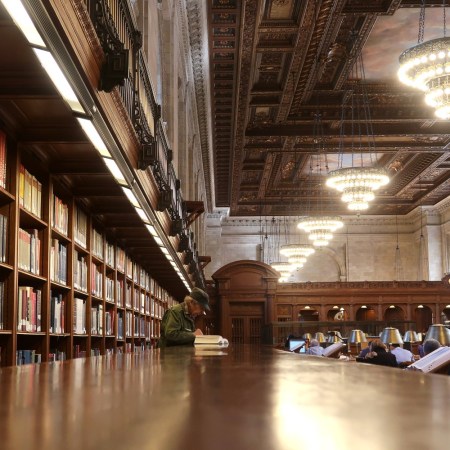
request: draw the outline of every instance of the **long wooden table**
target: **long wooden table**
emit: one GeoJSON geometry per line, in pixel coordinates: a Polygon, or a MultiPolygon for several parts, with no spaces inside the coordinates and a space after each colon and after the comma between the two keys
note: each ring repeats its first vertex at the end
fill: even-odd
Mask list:
{"type": "Polygon", "coordinates": [[[149,449],[171,450],[210,449],[214,450],[265,449],[325,450],[340,449],[426,450],[447,448],[450,441],[450,377],[406,372],[402,370],[287,353],[261,347],[234,347],[223,354],[197,353],[191,348],[172,348],[151,351],[141,355],[121,355],[110,357],[97,357],[30,366],[3,368],[0,372],[0,449],[28,450],[149,449]]]}

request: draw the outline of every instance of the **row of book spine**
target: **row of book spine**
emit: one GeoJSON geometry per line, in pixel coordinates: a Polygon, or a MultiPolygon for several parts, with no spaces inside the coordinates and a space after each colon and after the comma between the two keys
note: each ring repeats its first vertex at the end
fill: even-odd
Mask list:
{"type": "Polygon", "coordinates": [[[60,199],[55,195],[53,195],[52,210],[52,227],[62,234],[66,236],[68,235],[68,227],[69,209],[67,204],[66,204],[60,199]]]}
{"type": "MultiPolygon", "coordinates": [[[[29,349],[25,349],[21,350],[16,350],[16,365],[21,366],[19,365],[34,364],[40,364],[42,361],[42,355],[35,350],[29,349]]],[[[48,356],[48,361],[51,362],[62,361],[66,360],[66,353],[63,351],[55,350],[51,350],[48,356]]]]}
{"type": "Polygon", "coordinates": [[[57,239],[51,239],[50,256],[50,279],[61,284],[66,285],[67,283],[67,245],[61,242],[57,239]]]}
{"type": "Polygon", "coordinates": [[[86,334],[87,327],[86,322],[86,299],[74,297],[74,304],[73,327],[73,331],[75,334],[84,335],[86,334]]]}
{"type": "Polygon", "coordinates": [[[6,134],[1,131],[0,132],[0,185],[2,188],[6,188],[7,163],[6,144],[6,134]]]}
{"type": "Polygon", "coordinates": [[[41,259],[40,255],[41,251],[41,244],[37,228],[29,231],[20,228],[19,231],[18,265],[19,269],[38,275],[40,274],[40,267],[41,259]]]}
{"type": "Polygon", "coordinates": [[[103,335],[103,317],[104,309],[102,304],[96,304],[98,305],[93,305],[91,309],[91,334],[96,335],[103,335]]]}
{"type": "Polygon", "coordinates": [[[65,332],[65,301],[62,294],[51,294],[50,301],[50,333],[61,334],[65,332]]]}
{"type": "Polygon", "coordinates": [[[41,332],[41,315],[42,295],[41,290],[28,286],[19,286],[17,316],[17,331],[34,332],[41,332]]]}
{"type": "Polygon", "coordinates": [[[8,234],[7,230],[8,222],[8,217],[0,214],[0,262],[7,262],[7,238],[8,234]]]}
{"type": "Polygon", "coordinates": [[[2,281],[0,281],[0,330],[6,329],[5,328],[5,319],[4,315],[5,311],[5,283],[2,281]]]}
{"type": "Polygon", "coordinates": [[[35,176],[30,173],[23,165],[21,165],[19,175],[19,203],[23,208],[40,218],[42,217],[42,185],[35,176]]]}
{"type": "Polygon", "coordinates": [[[88,269],[87,260],[86,256],[81,255],[76,251],[74,251],[73,281],[74,288],[84,292],[88,291],[87,283],[88,269]]]}

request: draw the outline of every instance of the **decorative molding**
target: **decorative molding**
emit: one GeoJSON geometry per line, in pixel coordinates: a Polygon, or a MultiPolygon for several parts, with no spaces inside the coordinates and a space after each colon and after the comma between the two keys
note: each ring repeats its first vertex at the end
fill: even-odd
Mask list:
{"type": "Polygon", "coordinates": [[[187,16],[189,35],[190,50],[196,98],[196,105],[198,116],[200,137],[206,192],[206,210],[211,211],[214,206],[214,194],[215,190],[212,166],[213,157],[212,152],[212,130],[209,82],[210,84],[209,71],[209,56],[204,54],[205,49],[208,49],[208,44],[206,18],[206,5],[204,0],[194,0],[187,3],[187,16]]]}

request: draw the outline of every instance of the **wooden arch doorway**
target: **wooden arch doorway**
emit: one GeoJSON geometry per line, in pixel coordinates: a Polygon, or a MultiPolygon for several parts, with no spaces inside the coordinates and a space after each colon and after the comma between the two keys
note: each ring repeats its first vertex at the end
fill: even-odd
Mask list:
{"type": "Polygon", "coordinates": [[[275,296],[277,281],[279,276],[277,272],[269,266],[261,262],[245,260],[241,260],[229,264],[216,271],[212,276],[216,283],[216,297],[219,308],[220,333],[234,344],[261,344],[263,340],[263,334],[264,326],[273,321],[273,300],[275,296]]]}

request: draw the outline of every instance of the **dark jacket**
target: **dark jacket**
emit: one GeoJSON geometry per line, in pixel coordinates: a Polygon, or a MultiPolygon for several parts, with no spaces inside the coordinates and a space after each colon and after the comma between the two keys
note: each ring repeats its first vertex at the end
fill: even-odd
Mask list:
{"type": "Polygon", "coordinates": [[[163,317],[161,325],[161,336],[158,343],[158,347],[161,348],[170,346],[185,345],[193,345],[195,338],[194,332],[195,328],[194,320],[189,316],[186,304],[184,302],[174,306],[166,311],[163,317]]]}
{"type": "Polygon", "coordinates": [[[394,367],[398,367],[398,364],[394,355],[388,352],[385,349],[378,347],[371,349],[378,355],[371,358],[367,358],[361,361],[366,363],[378,365],[394,367]]]}

